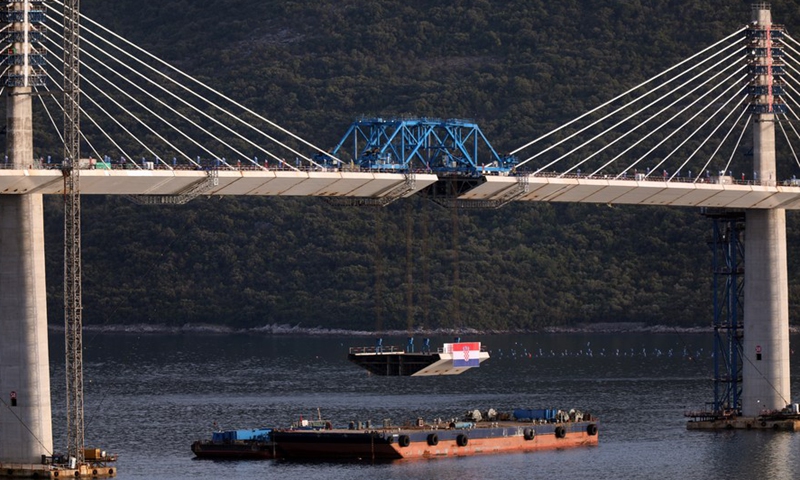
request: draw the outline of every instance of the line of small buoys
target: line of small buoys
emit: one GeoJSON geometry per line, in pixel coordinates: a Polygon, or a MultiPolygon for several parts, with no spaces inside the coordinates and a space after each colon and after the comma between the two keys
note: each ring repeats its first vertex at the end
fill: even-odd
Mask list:
{"type": "Polygon", "coordinates": [[[489,351],[491,358],[502,359],[523,359],[569,357],[583,357],[592,358],[596,356],[603,357],[644,358],[652,357],[681,358],[691,361],[706,356],[713,359],[713,352],[707,352],[702,348],[692,352],[686,347],[677,350],[672,348],[665,350],[656,347],[649,349],[645,347],[639,348],[601,348],[595,352],[588,343],[586,348],[574,350],[567,349],[559,350],[540,348],[529,349],[519,344],[515,344],[513,348],[505,350],[499,348],[489,351]]]}

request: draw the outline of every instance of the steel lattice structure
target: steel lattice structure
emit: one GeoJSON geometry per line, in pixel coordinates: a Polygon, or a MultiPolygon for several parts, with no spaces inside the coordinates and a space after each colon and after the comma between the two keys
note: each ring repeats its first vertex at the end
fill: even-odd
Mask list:
{"type": "Polygon", "coordinates": [[[84,462],[84,410],[83,387],[82,338],[81,244],[79,171],[80,167],[80,91],[79,62],[80,0],[65,0],[64,5],[64,168],[64,197],[65,201],[64,222],[65,247],[64,284],[66,355],[66,388],[68,453],[80,463],[84,462]]]}
{"type": "MultiPolygon", "coordinates": [[[[370,118],[358,120],[351,125],[339,143],[330,153],[341,161],[343,168],[349,163],[360,169],[396,172],[407,172],[422,171],[453,175],[478,176],[482,174],[507,174],[513,170],[517,162],[515,157],[499,155],[491,145],[477,124],[465,120],[451,119],[444,120],[421,118],[397,119],[370,118]],[[341,154],[347,154],[350,158],[343,158],[341,154]]],[[[331,156],[317,155],[316,160],[327,165],[331,164],[331,156]]]]}
{"type": "Polygon", "coordinates": [[[710,244],[713,255],[714,359],[714,399],[713,410],[715,414],[733,413],[740,414],[741,410],[742,378],[743,299],[744,269],[744,246],[742,240],[745,222],[744,212],[705,213],[713,220],[713,234],[710,244]]]}

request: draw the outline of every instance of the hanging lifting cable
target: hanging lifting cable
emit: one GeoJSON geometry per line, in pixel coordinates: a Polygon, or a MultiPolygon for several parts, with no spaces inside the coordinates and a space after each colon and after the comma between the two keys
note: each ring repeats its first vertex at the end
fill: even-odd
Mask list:
{"type": "Polygon", "coordinates": [[[16,408],[10,405],[0,396],[0,402],[5,409],[23,426],[42,448],[47,454],[52,455],[54,452],[46,447],[42,441],[42,439],[33,431],[31,429],[27,423],[15,412],[16,408]]]}
{"type": "MultiPolygon", "coordinates": [[[[126,64],[97,45],[87,39],[82,39],[82,44],[89,45],[127,69],[145,81],[193,110],[197,113],[216,124],[278,162],[286,164],[284,160],[221,122],[213,117],[147,77],[136,69],[126,64]]],[[[259,168],[265,169],[246,155],[191,119],[131,80],[126,76],[121,74],[89,52],[82,50],[84,54],[110,70],[139,91],[157,102],[199,130],[228,148],[237,154],[246,161],[259,168]]],[[[105,81],[118,89],[119,88],[104,76],[100,75],[105,81]]],[[[216,158],[220,158],[201,146],[208,154],[216,158]]],[[[193,143],[198,144],[195,140],[189,138],[193,143]]],[[[192,161],[195,166],[200,166],[192,161]]],[[[182,131],[182,135],[187,136],[182,131]]]]}
{"type": "Polygon", "coordinates": [[[382,306],[383,296],[383,279],[382,256],[381,246],[382,242],[382,215],[383,209],[375,209],[375,255],[374,259],[375,269],[375,301],[374,305],[375,309],[375,329],[378,333],[383,330],[382,306]]]}
{"type": "MultiPolygon", "coordinates": [[[[81,98],[88,100],[103,113],[115,123],[133,139],[152,155],[157,158],[159,157],[154,151],[123,125],[112,115],[106,110],[84,90],[81,93],[81,98]]],[[[112,99],[108,98],[121,109],[137,120],[139,119],[122,106],[112,99]]],[[[49,60],[46,60],[49,65],[53,68],[55,68],[49,60]]],[[[136,164],[136,163],[130,156],[132,163],[136,164]]],[[[81,107],[81,112],[86,112],[82,109],[81,107]]],[[[89,82],[90,86],[94,86],[89,82]]]]}
{"type": "MultiPolygon", "coordinates": [[[[196,79],[174,66],[150,53],[121,36],[108,29],[97,22],[81,14],[82,18],[119,40],[180,75],[215,94],[239,108],[261,120],[273,127],[297,140],[316,151],[340,163],[340,161],[327,152],[247,107],[206,84],[196,79]]],[[[222,112],[234,120],[244,125],[284,148],[314,165],[321,168],[320,164],[269,135],[265,132],[246,122],[238,116],[218,106],[203,96],[197,93],[156,69],[148,65],[103,37],[84,27],[86,31],[153,71],[172,83],[206,103],[222,112]]],[[[289,169],[298,170],[286,162],[282,161],[289,169]]],[[[53,0],[57,4],[62,3],[57,0],[53,0]]]]}
{"type": "Polygon", "coordinates": [[[452,299],[453,303],[452,307],[453,311],[454,327],[460,331],[462,325],[460,311],[460,261],[459,248],[460,244],[459,237],[459,216],[458,201],[455,201],[451,209],[452,215],[452,226],[453,268],[453,295],[452,299]]]}
{"type": "MultiPolygon", "coordinates": [[[[712,137],[728,120],[735,111],[740,111],[740,114],[736,121],[731,125],[731,129],[728,133],[733,129],[746,111],[746,108],[741,108],[747,97],[743,96],[740,100],[715,127],[712,131],[700,145],[675,172],[670,179],[671,180],[675,177],[680,170],[684,168],[693,157],[699,152],[701,148],[707,144],[712,137]]],[[[717,153],[728,137],[727,133],[719,143],[713,153],[711,159],[717,153]]],[[[699,175],[704,170],[700,169],[694,183],[699,175]]]]}
{"type": "Polygon", "coordinates": [[[422,201],[421,224],[421,253],[422,275],[422,291],[421,295],[423,328],[430,328],[430,297],[431,293],[429,255],[432,249],[430,244],[429,225],[429,205],[433,202],[422,201]]]}
{"type": "Polygon", "coordinates": [[[409,335],[413,334],[414,320],[413,295],[413,228],[414,224],[413,220],[411,200],[407,199],[405,203],[406,205],[405,213],[406,221],[406,288],[407,326],[409,335]]]}
{"type": "MultiPolygon", "coordinates": [[[[536,139],[510,152],[510,155],[514,155],[520,151],[529,147],[582,119],[591,114],[611,104],[662,76],[677,68],[734,37],[747,29],[744,27],[724,38],[676,64],[661,72],[647,80],[633,87],[619,95],[590,110],[562,125],[548,132],[536,139]]],[[[741,42],[740,38],[737,42],[741,42]]],[[[730,46],[722,50],[730,48],[730,46]]]]}
{"type": "MultiPolygon", "coordinates": [[[[132,112],[115,100],[106,92],[100,88],[83,74],[79,75],[83,81],[113,103],[143,126],[154,135],[193,164],[194,162],[191,157],[170,142],[144,121],[132,112]]],[[[160,117],[154,112],[146,107],[137,100],[123,91],[118,86],[111,84],[135,103],[180,133],[184,133],[160,117]]],[[[108,82],[106,78],[91,67],[80,61],[80,63],[83,67],[87,68],[101,78],[108,82]]],[[[171,170],[172,168],[157,155],[152,152],[149,148],[149,152],[153,153],[155,158],[167,168],[171,170]]],[[[54,53],[44,45],[43,46],[50,54],[54,53]]],[[[48,36],[48,40],[54,43],[48,36]]],[[[144,144],[140,140],[139,144],[144,144]]],[[[199,164],[194,164],[199,167],[199,164]]]]}
{"type": "Polygon", "coordinates": [[[746,362],[750,364],[754,371],[758,373],[762,380],[766,382],[773,391],[778,394],[786,405],[790,404],[790,399],[784,398],[782,394],[774,385],[769,379],[769,378],[762,373],[757,366],[746,352],[742,349],[740,352],[742,359],[748,361],[746,362]]]}
{"type": "MultiPolygon", "coordinates": [[[[538,173],[560,161],[589,144],[605,135],[663,100],[714,69],[739,52],[733,52],[728,56],[694,76],[677,87],[641,108],[590,139],[549,163],[535,172],[534,174],[538,173]]],[[[639,122],[630,130],[620,137],[618,137],[610,143],[613,144],[640,128],[694,92],[713,80],[727,70],[737,65],[733,63],[719,71],[702,83],[677,99],[651,116],[643,122],[639,122]]],[[[561,177],[580,166],[585,160],[573,166],[558,176],[561,177]]],[[[739,61],[745,58],[740,56],[739,61]]]]}

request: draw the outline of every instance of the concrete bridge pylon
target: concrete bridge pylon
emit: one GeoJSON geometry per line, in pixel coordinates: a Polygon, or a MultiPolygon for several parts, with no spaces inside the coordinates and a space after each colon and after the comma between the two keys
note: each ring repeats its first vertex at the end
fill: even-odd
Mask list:
{"type": "MultiPolygon", "coordinates": [[[[746,214],[745,266],[744,299],[742,387],[742,416],[755,418],[764,411],[781,410],[791,402],[788,303],[788,284],[785,210],[780,208],[768,209],[747,209],[746,214]]],[[[773,68],[775,61],[771,53],[774,45],[776,29],[772,22],[769,4],[756,4],[753,8],[752,27],[759,33],[750,40],[765,54],[753,60],[753,86],[767,87],[750,106],[753,111],[754,175],[774,186],[777,178],[775,138],[776,104],[772,89],[776,83],[773,68]]]]}
{"type": "MultiPolygon", "coordinates": [[[[0,400],[0,463],[41,463],[42,455],[52,455],[53,450],[45,276],[44,236],[42,195],[0,195],[0,400]]],[[[13,45],[8,56],[11,67],[4,79],[7,89],[7,156],[13,168],[29,168],[33,161],[32,86],[38,85],[41,79],[31,61],[35,53],[30,40],[32,32],[39,31],[36,14],[31,15],[31,3],[27,1],[11,1],[9,8],[9,33],[13,39],[13,45]]]]}

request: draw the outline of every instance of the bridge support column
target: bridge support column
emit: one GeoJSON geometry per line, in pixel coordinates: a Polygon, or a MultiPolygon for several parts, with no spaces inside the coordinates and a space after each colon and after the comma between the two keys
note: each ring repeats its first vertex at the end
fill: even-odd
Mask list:
{"type": "Polygon", "coordinates": [[[785,211],[781,209],[751,210],[746,212],[745,254],[743,366],[742,399],[742,412],[744,416],[758,416],[762,410],[781,410],[791,401],[790,383],[788,303],[788,288],[785,211]]]}
{"type": "MultiPolygon", "coordinates": [[[[0,195],[0,401],[0,462],[39,464],[43,454],[52,455],[53,449],[46,300],[42,195],[0,195]]],[[[7,113],[7,153],[10,165],[15,169],[30,168],[33,163],[32,101],[31,87],[8,88],[7,113]]]]}
{"type": "MultiPolygon", "coordinates": [[[[742,412],[743,416],[757,416],[764,410],[781,410],[791,401],[788,314],[788,287],[785,210],[781,209],[759,210],[746,211],[745,256],[742,412]]],[[[765,95],[760,95],[749,107],[756,113],[753,127],[754,149],[754,173],[762,184],[776,186],[775,113],[777,103],[773,95],[774,75],[778,70],[772,54],[774,45],[772,39],[775,34],[768,4],[754,5],[753,20],[755,27],[754,46],[763,50],[764,54],[755,58],[751,65],[753,73],[752,85],[763,89],[765,95]]]]}
{"type": "Polygon", "coordinates": [[[42,195],[1,195],[0,200],[0,333],[0,393],[3,401],[0,405],[0,462],[40,463],[42,454],[52,455],[53,451],[45,277],[42,195]]]}

